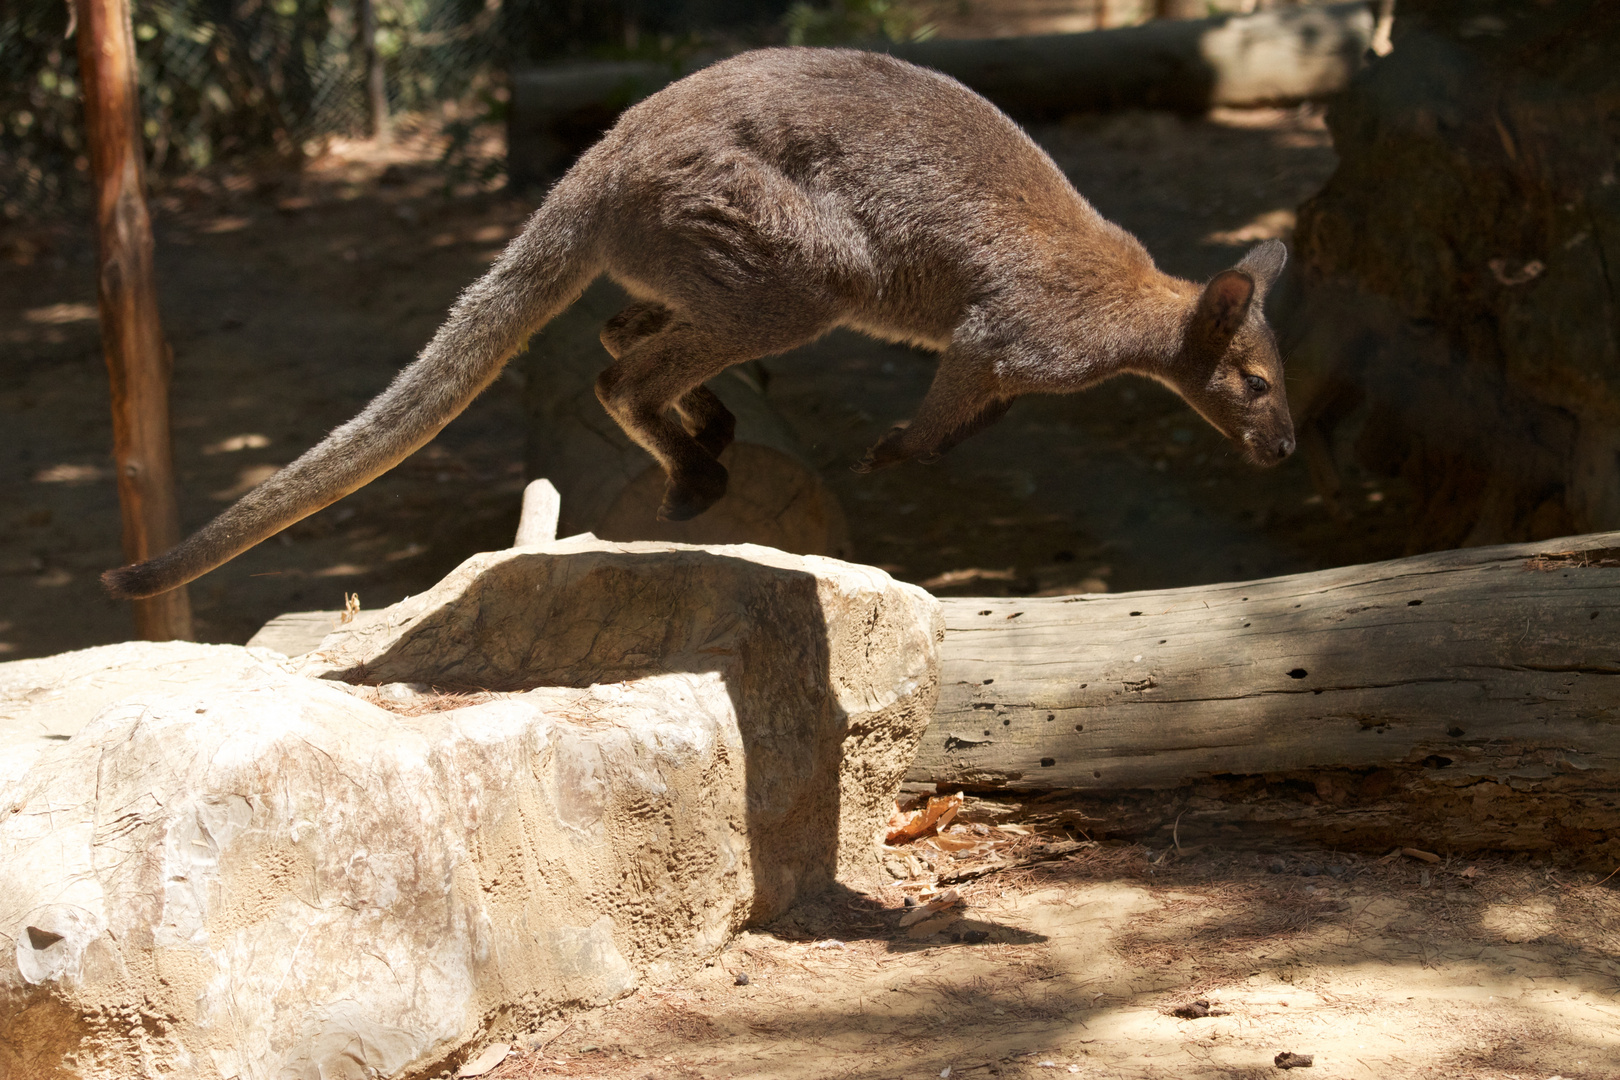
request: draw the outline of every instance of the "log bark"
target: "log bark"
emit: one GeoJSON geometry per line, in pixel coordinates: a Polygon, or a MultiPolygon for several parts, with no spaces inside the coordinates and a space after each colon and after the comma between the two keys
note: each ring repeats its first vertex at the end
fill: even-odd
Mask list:
{"type": "MultiPolygon", "coordinates": [[[[1163,20],[1139,26],[1076,33],[989,39],[941,39],[888,46],[890,53],[956,77],[1020,120],[1057,118],[1072,113],[1121,108],[1158,108],[1198,114],[1214,106],[1245,106],[1295,102],[1335,94],[1348,84],[1372,41],[1375,21],[1366,4],[1359,2],[1286,8],[1242,16],[1163,20]]],[[[623,109],[715,58],[707,55],[680,67],[636,61],[515,68],[510,74],[511,99],[508,114],[509,178],[518,190],[550,183],[612,124],[623,109]]]]}
{"type": "MultiPolygon", "coordinates": [[[[96,197],[100,326],[110,382],[115,455],[124,559],[134,563],[160,554],[181,539],[168,414],[172,357],[161,330],[153,265],[153,239],[146,199],[133,35],[128,0],[76,0],[79,62],[85,102],[85,127],[96,197]]],[[[137,635],[146,640],[190,639],[193,631],[187,590],[180,588],[160,596],[132,602],[137,635]]]]}
{"type": "Polygon", "coordinates": [[[737,418],[736,442],[719,457],[731,473],[728,494],[715,506],[690,522],[660,522],[655,515],[666,485],[663,471],[646,451],[630,440],[604,410],[594,392],[594,379],[612,360],[596,337],[602,324],[629,301],[619,288],[601,282],[532,341],[525,363],[525,401],[529,416],[528,475],[550,480],[560,495],[559,535],[589,532],[609,540],[654,540],[698,544],[756,543],[795,553],[849,556],[847,527],[840,505],[765,394],[763,369],[754,364],[731,369],[708,383],[737,418]]]}
{"type": "Polygon", "coordinates": [[[908,780],[970,790],[1072,792],[1072,825],[1138,835],[1190,813],[1180,837],[1212,824],[1255,823],[1334,843],[1448,845],[1455,849],[1580,847],[1620,854],[1620,532],[1523,545],[1456,551],[1267,580],[1152,592],[1053,598],[947,599],[941,700],[908,780]]]}

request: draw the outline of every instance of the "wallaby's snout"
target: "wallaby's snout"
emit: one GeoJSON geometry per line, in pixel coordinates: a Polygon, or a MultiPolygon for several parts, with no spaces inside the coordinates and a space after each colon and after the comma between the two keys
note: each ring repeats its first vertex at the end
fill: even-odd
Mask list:
{"type": "Polygon", "coordinates": [[[1284,420],[1288,425],[1286,433],[1251,431],[1242,438],[1243,450],[1253,463],[1261,467],[1270,467],[1280,464],[1292,454],[1296,446],[1291,423],[1285,415],[1284,420]]]}

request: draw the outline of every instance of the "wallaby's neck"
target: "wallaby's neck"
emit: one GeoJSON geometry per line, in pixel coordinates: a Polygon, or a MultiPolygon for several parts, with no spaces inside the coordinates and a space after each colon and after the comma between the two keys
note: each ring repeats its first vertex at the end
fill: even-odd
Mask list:
{"type": "Polygon", "coordinates": [[[1067,320],[1075,354],[1091,382],[1127,372],[1169,382],[1174,360],[1180,351],[1187,326],[1198,297],[1198,286],[1158,271],[1149,264],[1111,267],[1093,275],[1088,287],[1069,293],[1067,320]]]}

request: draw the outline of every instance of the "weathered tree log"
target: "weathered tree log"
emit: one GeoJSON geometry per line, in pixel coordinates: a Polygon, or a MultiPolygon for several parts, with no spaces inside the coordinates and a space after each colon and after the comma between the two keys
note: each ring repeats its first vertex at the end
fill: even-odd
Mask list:
{"type": "MultiPolygon", "coordinates": [[[[1336,93],[1346,87],[1372,40],[1374,18],[1365,2],[1285,8],[1243,16],[1166,20],[1118,29],[1014,38],[937,40],[888,46],[893,54],[952,75],[1020,119],[1052,118],[1078,112],[1120,108],[1155,108],[1197,113],[1218,105],[1240,106],[1301,101],[1336,93]]],[[[508,116],[508,175],[518,189],[549,183],[612,124],[623,109],[715,58],[701,55],[680,66],[635,61],[513,68],[508,116]]]]}
{"type": "Polygon", "coordinates": [[[765,399],[762,369],[747,365],[727,371],[708,384],[737,418],[736,441],[719,458],[731,473],[727,496],[703,515],[686,522],[661,522],[655,517],[666,484],[663,471],[645,450],[631,441],[605,411],[594,393],[594,379],[612,360],[597,338],[601,325],[629,301],[620,289],[602,282],[536,337],[525,360],[525,400],[529,418],[528,475],[550,479],[561,496],[559,532],[564,536],[587,531],[610,540],[654,540],[698,544],[756,543],[799,554],[848,556],[849,543],[843,511],[785,423],[765,399]]]}
{"type": "Polygon", "coordinates": [[[1340,842],[1538,849],[1573,844],[1620,854],[1620,532],[1534,544],[1448,552],[1266,580],[1153,592],[1054,598],[947,599],[940,703],[908,779],[971,790],[1076,792],[1074,822],[1107,831],[1142,833],[1189,812],[1181,838],[1200,823],[1266,820],[1291,833],[1340,842]]]}
{"type": "Polygon", "coordinates": [[[1155,108],[1198,114],[1216,105],[1241,106],[1295,102],[1328,95],[1343,89],[1361,64],[1372,38],[1374,19],[1366,3],[1347,3],[1283,8],[1241,16],[1161,20],[1137,26],[1077,34],[979,40],[932,40],[893,46],[893,54],[952,75],[1019,119],[1057,118],[1069,113],[1122,108],[1155,108]]]}

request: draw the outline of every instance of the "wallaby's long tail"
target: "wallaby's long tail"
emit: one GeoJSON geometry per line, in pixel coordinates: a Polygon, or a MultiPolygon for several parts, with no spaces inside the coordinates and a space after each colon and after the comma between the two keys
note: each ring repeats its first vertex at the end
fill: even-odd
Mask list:
{"type": "Polygon", "coordinates": [[[489,271],[462,294],[428,346],[362,411],[176,547],[154,559],[106,571],[101,580],[113,597],[131,599],[158,595],[197,578],[245,550],[368,483],[428,442],[490,383],[529,336],[576,299],[599,271],[592,202],[585,186],[573,173],[563,179],[489,271]]]}

